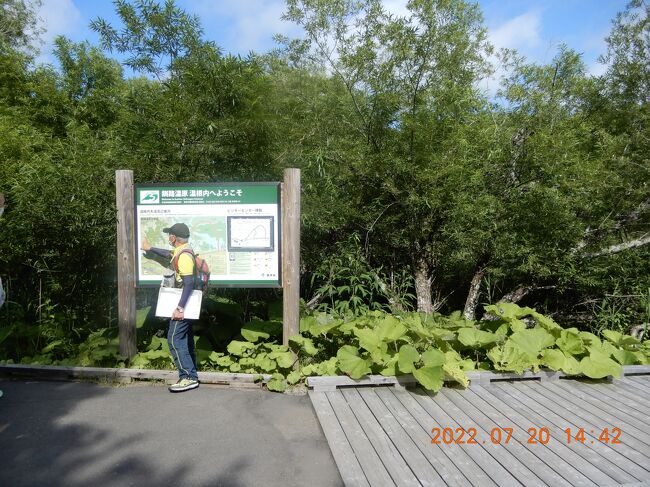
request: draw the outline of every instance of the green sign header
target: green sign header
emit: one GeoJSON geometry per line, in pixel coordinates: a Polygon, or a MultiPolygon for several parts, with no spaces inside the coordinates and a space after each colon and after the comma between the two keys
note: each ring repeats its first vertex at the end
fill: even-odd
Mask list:
{"type": "Polygon", "coordinates": [[[210,183],[210,184],[191,186],[186,185],[172,186],[153,186],[136,185],[136,205],[201,205],[224,204],[278,204],[278,183],[210,183]]]}

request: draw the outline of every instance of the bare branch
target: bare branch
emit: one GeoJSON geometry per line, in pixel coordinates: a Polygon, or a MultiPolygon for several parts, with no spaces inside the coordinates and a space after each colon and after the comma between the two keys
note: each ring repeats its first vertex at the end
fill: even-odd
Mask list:
{"type": "Polygon", "coordinates": [[[533,285],[525,286],[521,285],[512,291],[504,295],[498,302],[511,303],[517,303],[523,299],[527,295],[531,292],[538,290],[542,290],[553,289],[557,287],[553,285],[545,286],[541,286],[533,285]]]}
{"type": "MultiPolygon", "coordinates": [[[[570,252],[575,253],[580,251],[590,243],[602,238],[609,233],[620,230],[629,224],[639,220],[643,212],[650,209],[650,197],[648,197],[637,206],[637,208],[625,215],[618,215],[614,224],[611,228],[607,229],[600,228],[594,229],[587,228],[582,240],[570,252]]],[[[585,254],[586,257],[597,256],[590,254],[585,254]]]]}
{"type": "Polygon", "coordinates": [[[591,258],[618,253],[622,251],[642,246],[650,243],[650,234],[647,234],[642,237],[635,240],[614,245],[596,252],[582,254],[586,258],[591,258]]]}
{"type": "Polygon", "coordinates": [[[322,294],[318,294],[315,296],[308,302],[305,305],[307,309],[311,310],[315,309],[320,302],[323,298],[322,294]]]}

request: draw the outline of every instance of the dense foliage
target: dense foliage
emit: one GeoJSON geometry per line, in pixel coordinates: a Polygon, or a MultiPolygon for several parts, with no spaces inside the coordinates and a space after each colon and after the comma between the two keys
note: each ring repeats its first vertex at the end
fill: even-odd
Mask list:
{"type": "MultiPolygon", "coordinates": [[[[363,329],[378,327],[387,311],[405,327],[416,367],[432,367],[433,354],[415,344],[411,321],[431,327],[437,311],[459,310],[467,323],[482,316],[482,303],[515,302],[534,307],[567,328],[598,334],[606,328],[624,334],[650,320],[649,65],[649,6],[634,0],[614,19],[603,59],[608,69],[601,77],[588,76],[579,54],[564,45],[548,65],[532,64],[514,52],[492,53],[478,7],[461,0],[412,0],[406,17],[388,15],[378,0],[288,0],[286,18],[303,27],[304,39],[281,39],[281,49],[244,58],[230,56],[204,38],[199,21],[171,3],[116,1],[120,27],[96,18],[91,25],[103,39],[99,46],[56,39],[57,66],[34,64],[34,5],[22,0],[6,0],[0,9],[0,189],[6,200],[0,219],[0,273],[9,301],[0,311],[0,358],[19,360],[49,354],[50,360],[69,360],[117,363],[110,345],[116,336],[116,292],[114,170],[133,169],[136,182],[239,180],[279,180],[284,167],[301,167],[303,180],[302,247],[302,294],[307,314],[317,311],[349,328],[343,354],[354,366],[387,369],[401,349],[386,342],[388,358],[362,345],[363,329]],[[504,74],[497,95],[486,95],[477,87],[498,66],[504,74]],[[113,52],[137,75],[128,78],[113,52]]],[[[257,344],[234,362],[226,347],[246,322],[272,323],[279,318],[264,304],[278,298],[273,291],[217,291],[198,331],[210,364],[262,371],[273,362],[285,364],[288,350],[257,344]],[[241,309],[223,314],[235,301],[241,309]]],[[[555,351],[532,361],[511,357],[507,342],[476,361],[516,368],[560,363],[555,351]]],[[[139,364],[166,362],[159,324],[141,330],[139,364]]],[[[589,358],[587,335],[578,335],[586,348],[572,356],[579,363],[589,358]]],[[[140,309],[152,304],[152,295],[141,289],[138,296],[140,309]]],[[[476,332],[496,333],[484,319],[476,332]]],[[[329,350],[327,360],[336,358],[340,348],[329,350]]],[[[508,327],[507,340],[520,331],[508,327]]]]}
{"type": "MultiPolygon", "coordinates": [[[[309,376],[344,374],[358,380],[369,374],[392,376],[411,374],[426,389],[438,391],[446,380],[466,386],[470,384],[465,371],[480,370],[521,373],[528,371],[538,372],[540,368],[597,379],[611,376],[620,377],[623,365],[650,364],[650,340],[642,342],[634,337],[611,330],[603,330],[602,337],[574,328],[564,329],[551,319],[530,308],[522,308],[512,302],[486,306],[487,319],[477,322],[464,319],[458,311],[448,316],[411,312],[393,314],[380,311],[371,311],[355,317],[342,318],[319,312],[303,317],[300,325],[301,333],[290,338],[290,347],[281,345],[282,321],[257,319],[237,327],[236,335],[228,344],[224,352],[216,352],[214,344],[219,339],[211,329],[195,339],[197,362],[202,370],[272,375],[267,384],[270,390],[282,391],[309,376]]],[[[33,357],[22,357],[23,363],[93,366],[125,366],[125,359],[120,356],[115,329],[102,329],[91,333],[73,354],[59,360],[61,342],[52,342],[33,357]]],[[[174,369],[166,338],[160,337],[164,320],[149,317],[150,307],[138,312],[139,352],[129,365],[138,368],[174,369]]],[[[231,315],[239,306],[233,302],[209,300],[208,306],[231,315]]]]}

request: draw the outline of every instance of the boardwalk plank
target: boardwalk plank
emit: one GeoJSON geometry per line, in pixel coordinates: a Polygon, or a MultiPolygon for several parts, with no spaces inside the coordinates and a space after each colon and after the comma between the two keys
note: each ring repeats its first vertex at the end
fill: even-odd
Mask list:
{"type": "MultiPolygon", "coordinates": [[[[484,435],[477,435],[479,439],[477,445],[467,445],[467,448],[482,448],[488,453],[520,482],[527,486],[541,486],[545,484],[524,464],[514,455],[510,445],[494,444],[488,440],[490,432],[495,425],[483,418],[478,421],[468,415],[466,410],[460,407],[451,399],[449,390],[444,388],[431,398],[462,427],[466,430],[470,426],[478,426],[484,433],[484,435]]],[[[556,477],[555,481],[559,481],[556,477]]]]}
{"type": "MultiPolygon", "coordinates": [[[[588,480],[560,457],[547,448],[531,448],[513,436],[508,443],[502,442],[498,445],[509,451],[517,460],[525,465],[546,485],[561,486],[572,484],[557,472],[568,472],[563,475],[573,478],[574,484],[582,481],[582,485],[593,485],[588,480]]],[[[513,427],[513,421],[502,414],[490,414],[492,408],[479,399],[475,394],[470,394],[468,390],[463,392],[453,389],[444,389],[441,393],[448,397],[455,405],[469,416],[470,420],[480,425],[483,430],[490,431],[494,428],[513,427]]]]}
{"type": "Polygon", "coordinates": [[[446,388],[435,394],[419,389],[412,391],[383,386],[356,387],[325,392],[309,392],[310,397],[346,486],[398,486],[507,487],[570,487],[622,486],[631,487],[650,487],[650,416],[647,404],[650,378],[633,376],[609,383],[589,383],[567,380],[538,383],[519,381],[512,383],[499,382],[484,386],[476,385],[466,390],[446,388]],[[466,430],[476,427],[478,444],[431,444],[431,428],[451,428],[455,436],[459,428],[466,430]],[[528,443],[530,427],[547,428],[552,439],[545,445],[528,443]],[[608,444],[597,440],[601,428],[622,429],[621,444],[608,444]],[[509,443],[491,444],[490,430],[513,426],[514,432],[509,443]],[[565,429],[570,427],[576,433],[583,427],[587,441],[567,443],[565,429]]]}
{"type": "Polygon", "coordinates": [[[628,379],[630,383],[636,386],[647,394],[650,393],[650,379],[644,376],[629,376],[625,378],[628,379]]]}
{"type": "MultiPolygon", "coordinates": [[[[480,445],[468,445],[472,448],[463,448],[476,464],[482,469],[500,486],[518,486],[522,484],[505,468],[500,464],[494,461],[490,454],[484,448],[473,448],[480,445]]],[[[412,395],[421,406],[439,423],[442,428],[469,428],[467,423],[460,424],[447,414],[437,401],[420,389],[416,389],[412,395]]],[[[479,431],[479,436],[485,437],[486,433],[479,431]]]]}
{"type": "Polygon", "coordinates": [[[650,431],[650,415],[644,413],[639,410],[640,403],[637,400],[636,407],[631,407],[625,404],[617,398],[605,393],[607,389],[613,385],[602,387],[595,387],[575,381],[568,383],[563,381],[558,383],[557,387],[561,388],[566,391],[569,397],[575,397],[603,411],[628,423],[646,434],[650,431]]]}
{"type": "Polygon", "coordinates": [[[376,420],[397,449],[408,466],[423,486],[439,486],[445,483],[444,481],[424,456],[418,447],[404,430],[399,422],[376,394],[374,388],[357,388],[354,392],[358,394],[365,403],[373,415],[376,420]]]}
{"type": "Polygon", "coordinates": [[[613,382],[616,386],[621,388],[626,396],[634,400],[638,401],[641,399],[646,401],[650,400],[650,394],[638,388],[635,383],[627,379],[623,379],[613,382]]]}
{"type": "MultiPolygon", "coordinates": [[[[622,387],[622,381],[618,380],[612,383],[606,384],[594,383],[596,384],[586,384],[590,387],[596,390],[604,397],[608,397],[614,400],[616,404],[622,404],[626,406],[638,409],[640,396],[633,393],[628,393],[628,390],[622,387]]],[[[567,383],[572,384],[576,383],[578,381],[567,381],[567,383]]],[[[650,399],[650,395],[648,395],[648,399],[650,399]]]]}
{"type": "MultiPolygon", "coordinates": [[[[440,448],[442,452],[446,455],[471,482],[475,487],[490,486],[497,486],[497,479],[493,479],[489,476],[489,472],[484,471],[480,466],[476,464],[466,451],[459,446],[461,445],[450,444],[452,445],[432,445],[440,448]]],[[[434,427],[443,427],[415,398],[409,391],[401,391],[389,390],[407,409],[428,432],[434,427]]]]}
{"type": "Polygon", "coordinates": [[[650,435],[639,428],[646,428],[644,423],[632,417],[627,416],[608,404],[604,401],[594,401],[594,397],[585,391],[583,387],[564,384],[551,384],[547,389],[550,393],[560,397],[565,401],[565,405],[574,405],[580,409],[580,415],[586,419],[591,419],[586,415],[590,415],[600,421],[606,423],[601,427],[617,427],[626,431],[639,442],[645,443],[646,448],[650,448],[650,435]]]}
{"type": "MultiPolygon", "coordinates": [[[[404,430],[410,437],[414,443],[447,485],[455,487],[466,487],[472,485],[469,481],[450,459],[440,450],[440,446],[431,444],[431,437],[428,429],[425,429],[405,407],[390,391],[385,388],[377,388],[374,392],[384,405],[398,421],[404,430]]],[[[427,415],[425,421],[426,426],[429,427],[430,423],[427,415]]]]}
{"type": "Polygon", "coordinates": [[[325,394],[323,393],[310,391],[309,395],[337,465],[343,481],[346,486],[370,486],[344,432],[325,394]]]}
{"type": "Polygon", "coordinates": [[[325,393],[344,431],[370,485],[374,487],[377,486],[394,486],[390,476],[381,459],[371,444],[358,421],[339,390],[325,393]]]}
{"type": "MultiPolygon", "coordinates": [[[[469,395],[474,397],[474,401],[484,413],[500,418],[505,416],[509,422],[503,426],[513,427],[513,437],[521,438],[522,445],[526,441],[529,435],[525,432],[532,426],[540,428],[544,425],[538,423],[537,418],[528,414],[524,415],[512,408],[509,404],[504,402],[494,394],[491,387],[475,387],[468,390],[469,395]]],[[[563,466],[557,471],[573,485],[580,486],[597,485],[584,474],[593,468],[590,463],[561,441],[550,441],[545,447],[554,454],[554,458],[561,458],[558,464],[563,466]],[[564,463],[568,464],[569,468],[564,468],[564,463]]],[[[537,455],[539,450],[544,451],[546,450],[539,448],[532,451],[537,455]]],[[[556,435],[553,440],[559,439],[556,435]]]]}
{"type": "MultiPolygon", "coordinates": [[[[599,418],[583,411],[581,406],[576,406],[568,401],[564,396],[557,396],[557,401],[550,401],[545,396],[523,384],[519,386],[513,386],[508,392],[513,396],[525,403],[549,422],[548,426],[552,429],[557,428],[560,435],[566,427],[575,428],[576,432],[583,427],[586,435],[591,439],[583,444],[576,444],[578,451],[582,450],[592,458],[591,464],[611,476],[619,482],[632,480],[624,477],[634,476],[634,480],[643,480],[647,474],[639,462],[644,456],[638,451],[625,444],[617,445],[615,450],[607,445],[598,441],[597,436],[588,434],[591,430],[598,431],[602,428],[612,425],[605,419],[599,418]]],[[[547,392],[551,385],[538,388],[547,392]]]]}
{"type": "Polygon", "coordinates": [[[409,467],[399,451],[384,430],[382,425],[373,414],[358,392],[355,388],[344,388],[341,392],[365,433],[370,443],[379,456],[384,466],[389,473],[394,483],[398,486],[411,487],[415,487],[420,485],[416,477],[409,467]]]}
{"type": "Polygon", "coordinates": [[[599,485],[605,485],[617,482],[633,481],[638,480],[613,463],[602,458],[597,452],[578,444],[567,444],[564,429],[572,424],[565,418],[566,411],[559,406],[549,410],[516,389],[513,384],[495,384],[490,387],[489,391],[521,414],[532,419],[531,426],[548,428],[551,436],[557,443],[562,444],[587,461],[581,463],[580,471],[592,481],[599,485]],[[551,425],[552,420],[557,422],[551,425]],[[552,412],[558,410],[558,414],[552,412]]]}
{"type": "MultiPolygon", "coordinates": [[[[569,426],[576,429],[583,428],[588,439],[583,446],[597,452],[610,462],[614,463],[639,480],[644,479],[649,473],[646,456],[650,453],[648,446],[630,435],[636,432],[633,428],[625,429],[621,428],[621,424],[612,423],[612,418],[604,414],[599,416],[600,410],[594,414],[587,410],[588,405],[577,401],[572,395],[572,400],[567,400],[567,394],[553,392],[555,385],[549,383],[545,388],[541,389],[539,394],[529,390],[525,391],[532,400],[538,402],[543,401],[546,396],[551,397],[551,403],[562,409],[560,421],[554,418],[555,425],[563,429],[569,426]],[[599,441],[598,437],[603,428],[611,429],[615,427],[622,429],[623,433],[620,444],[610,444],[599,441]]],[[[598,466],[605,465],[601,462],[598,466]]]]}

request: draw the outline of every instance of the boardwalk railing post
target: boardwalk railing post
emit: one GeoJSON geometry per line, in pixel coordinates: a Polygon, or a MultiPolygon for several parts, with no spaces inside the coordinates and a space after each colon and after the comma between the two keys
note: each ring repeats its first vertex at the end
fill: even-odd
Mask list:
{"type": "Polygon", "coordinates": [[[299,334],[299,311],[300,257],[300,169],[288,168],[284,170],[281,201],[282,213],[282,276],[283,298],[283,344],[288,345],[289,336],[299,334]]]}
{"type": "Polygon", "coordinates": [[[119,346],[120,354],[130,359],[137,354],[136,343],[135,255],[133,172],[129,170],[116,170],[116,177],[117,239],[118,304],[119,346]]]}

